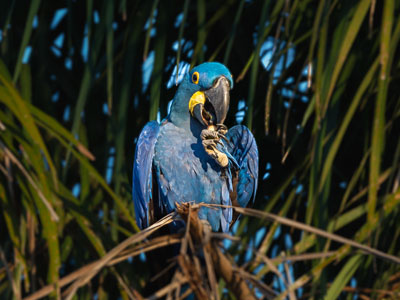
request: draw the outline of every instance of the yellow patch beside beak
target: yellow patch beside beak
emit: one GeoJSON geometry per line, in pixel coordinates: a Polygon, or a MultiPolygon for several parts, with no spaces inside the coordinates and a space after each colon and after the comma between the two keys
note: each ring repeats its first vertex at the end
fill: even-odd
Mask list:
{"type": "Polygon", "coordinates": [[[193,111],[195,106],[199,104],[203,104],[204,105],[206,99],[205,98],[204,92],[200,91],[199,91],[195,93],[191,96],[189,103],[189,110],[192,115],[193,115],[193,111]]]}

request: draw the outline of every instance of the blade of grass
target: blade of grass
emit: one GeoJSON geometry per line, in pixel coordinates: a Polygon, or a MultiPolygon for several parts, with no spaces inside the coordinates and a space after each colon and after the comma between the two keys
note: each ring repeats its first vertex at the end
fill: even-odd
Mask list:
{"type": "Polygon", "coordinates": [[[319,184],[319,191],[321,191],[326,179],[328,174],[332,167],[334,160],[347,129],[354,115],[365,92],[370,85],[376,73],[380,60],[376,59],[367,73],[360,85],[345,115],[338,131],[332,144],[329,149],[329,151],[324,163],[319,184]]]}
{"type": "Polygon", "coordinates": [[[332,300],[337,299],[345,286],[346,285],[357,270],[360,265],[362,261],[362,256],[360,255],[356,255],[352,257],[351,257],[344,266],[341,270],[336,276],[332,284],[329,288],[324,298],[324,300],[332,300]]]}
{"type": "Polygon", "coordinates": [[[227,65],[230,55],[235,37],[236,37],[236,33],[243,10],[245,2],[245,0],[241,0],[239,6],[239,7],[236,12],[232,27],[229,38],[226,48],[223,62],[226,66],[227,65]]]}
{"type": "Polygon", "coordinates": [[[381,162],[385,139],[385,129],[384,131],[385,120],[386,100],[387,98],[390,67],[388,63],[392,28],[394,11],[394,1],[385,0],[382,21],[382,28],[380,46],[380,75],[378,81],[378,92],[375,104],[375,108],[372,129],[371,147],[370,166],[369,178],[370,186],[368,196],[368,222],[372,224],[377,221],[377,217],[375,213],[377,199],[378,185],[378,181],[380,173],[381,162]]]}
{"type": "Polygon", "coordinates": [[[203,62],[205,58],[204,57],[204,45],[206,41],[207,33],[205,29],[206,17],[206,5],[205,0],[198,0],[197,3],[197,27],[198,25],[197,40],[196,45],[194,49],[193,59],[199,62],[203,62]]]}
{"type": "Polygon", "coordinates": [[[40,4],[41,0],[32,0],[31,3],[26,21],[24,32],[21,43],[19,52],[14,71],[13,81],[14,85],[17,82],[21,68],[22,63],[22,59],[26,48],[27,47],[31,36],[33,25],[33,20],[38,11],[40,4]]]}
{"type": "MultiPolygon", "coordinates": [[[[129,105],[132,96],[131,93],[134,66],[138,63],[134,60],[137,57],[141,39],[140,37],[143,31],[146,20],[147,13],[141,13],[136,16],[135,22],[130,25],[131,30],[126,32],[127,43],[123,50],[126,52],[123,62],[125,66],[132,66],[128,68],[124,68],[121,83],[119,88],[117,120],[117,130],[112,132],[115,142],[115,191],[120,194],[123,180],[124,180],[127,172],[123,169],[126,164],[126,156],[125,149],[127,128],[129,117],[129,105]]],[[[141,9],[148,13],[151,9],[151,1],[146,1],[141,9]]],[[[132,113],[138,114],[137,111],[132,113]]]]}
{"type": "Polygon", "coordinates": [[[68,141],[70,144],[75,146],[79,152],[90,160],[96,160],[93,154],[80,142],[67,130],[56,120],[39,109],[32,105],[28,105],[28,107],[39,126],[45,129],[51,134],[55,134],[55,137],[68,141]]]}
{"type": "Polygon", "coordinates": [[[32,85],[31,74],[31,69],[29,65],[27,64],[23,64],[25,65],[22,65],[20,80],[21,92],[21,96],[25,101],[30,103],[31,101],[32,90],[31,85],[32,85]]]}
{"type": "Polygon", "coordinates": [[[150,42],[151,38],[151,33],[153,28],[153,24],[155,17],[155,12],[157,8],[159,1],[160,0],[154,0],[153,3],[150,14],[150,16],[148,19],[148,28],[146,34],[144,50],[143,55],[143,61],[145,61],[146,60],[148,55],[150,42]]]}
{"type": "Polygon", "coordinates": [[[335,65],[332,74],[329,74],[330,78],[329,87],[327,94],[325,97],[324,104],[322,112],[322,117],[326,114],[334,88],[338,79],[340,72],[342,69],[350,50],[353,45],[354,41],[357,36],[362,24],[364,19],[368,12],[371,0],[363,0],[359,2],[351,21],[343,38],[335,65]]]}
{"type": "MultiPolygon", "coordinates": [[[[93,44],[91,44],[89,38],[92,34],[91,25],[91,15],[89,12],[86,17],[86,25],[88,29],[88,62],[85,66],[84,71],[79,90],[78,96],[74,110],[71,132],[74,136],[78,134],[78,130],[81,123],[82,114],[84,110],[92,83],[92,71],[99,54],[102,43],[104,38],[105,22],[105,18],[100,18],[100,22],[99,26],[95,27],[96,29],[93,39],[93,44]]],[[[69,165],[70,152],[67,152],[66,157],[66,164],[63,169],[63,174],[62,176],[65,180],[69,165]]],[[[103,6],[102,15],[104,15],[105,6],[103,6]]],[[[90,2],[87,3],[90,5],[90,2]]]]}
{"type": "Polygon", "coordinates": [[[187,17],[189,4],[190,0],[185,0],[183,8],[183,14],[182,21],[180,25],[178,37],[178,47],[176,59],[176,69],[177,67],[176,76],[176,86],[178,83],[179,69],[181,53],[182,49],[182,42],[184,30],[184,28],[186,24],[186,19],[187,17]]]}
{"type": "Polygon", "coordinates": [[[114,32],[113,27],[114,5],[114,1],[107,1],[106,4],[106,22],[105,20],[106,26],[106,44],[107,66],[107,92],[108,114],[111,115],[112,113],[112,108],[113,86],[113,54],[114,32]]]}
{"type": "MultiPolygon", "coordinates": [[[[151,76],[151,80],[152,84],[150,90],[150,107],[149,120],[156,120],[158,111],[160,106],[161,90],[163,86],[163,76],[164,60],[165,50],[167,38],[167,23],[168,19],[166,14],[161,14],[157,21],[157,28],[158,36],[155,43],[155,57],[153,71],[151,76]]],[[[160,9],[167,9],[166,4],[162,1],[160,9]]]]}
{"type": "Polygon", "coordinates": [[[16,118],[20,121],[23,126],[27,131],[32,140],[39,148],[43,153],[45,157],[51,172],[53,181],[53,182],[57,188],[57,172],[54,165],[50,155],[40,133],[28,108],[25,101],[21,97],[16,89],[12,85],[4,76],[2,70],[0,70],[0,80],[4,85],[5,89],[0,89],[0,99],[14,114],[16,118]]]}
{"type": "MultiPolygon", "coordinates": [[[[251,64],[251,71],[249,89],[247,103],[248,108],[247,113],[247,119],[246,124],[249,129],[252,130],[253,117],[254,105],[254,100],[256,87],[258,70],[259,66],[259,58],[260,50],[266,36],[265,31],[265,27],[269,28],[271,27],[265,25],[269,11],[270,1],[265,1],[261,10],[261,15],[260,15],[258,35],[257,45],[254,52],[254,57],[251,64]]],[[[279,10],[279,6],[282,6],[284,1],[278,1],[275,6],[273,10],[279,10]]]]}

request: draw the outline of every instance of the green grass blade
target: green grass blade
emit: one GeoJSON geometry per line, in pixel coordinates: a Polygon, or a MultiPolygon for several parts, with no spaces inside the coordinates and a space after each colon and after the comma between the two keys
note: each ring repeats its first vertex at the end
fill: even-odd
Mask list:
{"type": "Polygon", "coordinates": [[[332,167],[334,160],[347,129],[354,115],[365,92],[370,85],[378,68],[379,64],[378,58],[372,65],[370,69],[364,78],[357,91],[349,107],[343,120],[332,144],[329,149],[328,155],[325,160],[319,184],[319,191],[321,191],[326,179],[328,174],[332,167]]]}
{"type": "Polygon", "coordinates": [[[332,284],[329,288],[326,295],[325,294],[324,300],[332,300],[337,299],[345,286],[350,280],[354,274],[357,270],[363,260],[361,255],[356,255],[347,261],[347,262],[336,277],[332,284]]]}
{"type": "Polygon", "coordinates": [[[107,96],[108,110],[108,114],[111,115],[112,111],[113,84],[113,55],[114,33],[113,27],[114,5],[114,1],[107,1],[106,6],[106,44],[107,66],[107,96]]]}
{"type": "Polygon", "coordinates": [[[153,24],[155,16],[155,11],[157,8],[159,1],[160,0],[154,0],[153,3],[151,10],[149,20],[148,18],[149,25],[146,34],[145,44],[144,49],[143,56],[143,60],[146,60],[148,55],[151,37],[151,32],[153,28],[153,24]]]}
{"type": "Polygon", "coordinates": [[[207,34],[205,26],[206,22],[206,4],[204,0],[198,0],[197,3],[197,24],[198,28],[197,35],[197,40],[196,44],[194,48],[193,60],[191,64],[192,66],[194,63],[194,61],[203,62],[204,60],[204,52],[203,50],[205,42],[206,42],[207,34]]]}
{"type": "Polygon", "coordinates": [[[4,85],[6,93],[0,93],[0,101],[9,107],[27,131],[34,142],[40,148],[44,155],[49,166],[53,178],[53,182],[57,187],[57,172],[54,165],[51,157],[39,131],[29,110],[25,101],[21,97],[18,92],[6,78],[1,72],[0,76],[0,80],[4,85]]]}
{"type": "MultiPolygon", "coordinates": [[[[158,19],[157,24],[158,22],[157,28],[158,36],[155,42],[155,55],[154,66],[153,71],[151,77],[150,100],[150,110],[149,119],[154,121],[157,117],[157,115],[160,105],[161,92],[163,85],[163,70],[165,50],[167,38],[167,16],[163,13],[158,19]]],[[[162,2],[160,8],[161,9],[167,9],[164,2],[162,2]]]]}
{"type": "MultiPolygon", "coordinates": [[[[250,82],[247,102],[248,104],[247,119],[246,124],[249,129],[252,130],[254,103],[255,94],[259,64],[259,55],[261,46],[264,41],[265,34],[261,34],[264,32],[265,24],[268,15],[270,2],[269,1],[265,1],[262,9],[259,23],[258,38],[257,44],[256,48],[254,52],[254,57],[252,61],[251,68],[250,82]]],[[[283,1],[278,1],[275,8],[279,6],[283,1]]],[[[266,26],[269,27],[271,26],[266,26]]]]}
{"type": "Polygon", "coordinates": [[[236,13],[232,27],[229,38],[226,48],[223,63],[226,65],[228,62],[232,48],[236,33],[243,10],[245,2],[245,0],[241,0],[239,6],[238,11],[237,9],[236,13]]]}
{"type": "Polygon", "coordinates": [[[184,27],[186,23],[186,19],[187,17],[189,4],[190,0],[185,0],[183,8],[183,16],[181,24],[179,29],[178,40],[178,47],[176,59],[176,66],[177,70],[176,75],[176,82],[177,82],[179,74],[179,67],[181,55],[182,47],[182,42],[184,30],[184,27]]]}
{"type": "Polygon", "coordinates": [[[53,118],[34,106],[32,105],[28,105],[31,112],[39,126],[41,126],[47,130],[50,134],[54,133],[56,137],[57,136],[61,138],[77,148],[78,151],[91,160],[94,160],[95,158],[91,152],[80,142],[66,129],[59,123],[53,118]]]}
{"type": "Polygon", "coordinates": [[[21,92],[21,96],[26,102],[31,102],[32,90],[32,86],[31,69],[29,65],[26,64],[22,65],[20,80],[21,92]]]}
{"type": "Polygon", "coordinates": [[[13,82],[16,83],[18,79],[21,68],[22,63],[22,59],[26,48],[27,47],[31,36],[32,30],[32,26],[34,17],[37,13],[40,5],[41,0],[32,0],[31,3],[26,21],[24,32],[22,39],[18,56],[14,71],[13,82]]]}
{"type": "Polygon", "coordinates": [[[376,223],[377,219],[375,212],[377,200],[378,182],[380,174],[381,162],[385,139],[385,132],[384,128],[386,104],[387,97],[390,66],[388,63],[392,28],[394,13],[394,1],[386,0],[384,6],[382,21],[382,28],[380,46],[380,62],[381,68],[378,83],[378,92],[375,104],[375,108],[372,129],[371,151],[370,162],[370,168],[369,177],[370,187],[368,195],[368,222],[371,224],[376,223]]]}
{"type": "Polygon", "coordinates": [[[364,0],[360,1],[344,36],[340,48],[331,77],[330,76],[329,88],[327,94],[325,97],[323,111],[324,116],[329,106],[330,99],[337,81],[340,73],[348,56],[349,52],[360,29],[364,19],[368,11],[370,4],[371,0],[364,0]]]}

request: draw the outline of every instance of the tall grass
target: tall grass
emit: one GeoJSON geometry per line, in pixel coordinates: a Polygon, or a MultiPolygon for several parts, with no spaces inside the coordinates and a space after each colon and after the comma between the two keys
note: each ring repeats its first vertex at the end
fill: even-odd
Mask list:
{"type": "MultiPolygon", "coordinates": [[[[169,77],[180,75],[174,69],[211,60],[224,62],[230,69],[236,82],[232,91],[228,127],[240,121],[240,115],[245,114],[244,123],[254,132],[260,151],[260,183],[254,208],[324,231],[325,236],[273,219],[242,217],[234,230],[241,237],[239,243],[224,243],[227,254],[257,281],[273,288],[278,298],[328,299],[361,297],[379,299],[400,298],[400,265],[360,251],[352,243],[335,240],[333,234],[391,256],[400,256],[400,86],[398,82],[400,78],[400,2],[392,0],[331,1],[293,0],[263,1],[156,1],[39,1],[12,0],[1,4],[0,19],[0,299],[21,299],[48,285],[53,286],[50,296],[54,298],[67,294],[78,299],[133,297],[142,293],[150,278],[148,262],[139,256],[113,265],[103,264],[99,272],[72,293],[66,293],[65,277],[106,256],[109,251],[137,232],[131,195],[131,170],[136,138],[147,121],[165,116],[176,86],[167,89],[169,77]]],[[[219,298],[233,298],[220,281],[219,298]]]]}

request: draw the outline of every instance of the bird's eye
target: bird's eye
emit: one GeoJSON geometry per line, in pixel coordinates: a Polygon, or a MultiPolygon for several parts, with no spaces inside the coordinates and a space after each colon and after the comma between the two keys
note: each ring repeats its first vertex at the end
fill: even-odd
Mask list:
{"type": "Polygon", "coordinates": [[[198,72],[194,72],[192,75],[192,82],[196,84],[198,84],[199,80],[199,74],[198,72]]]}

